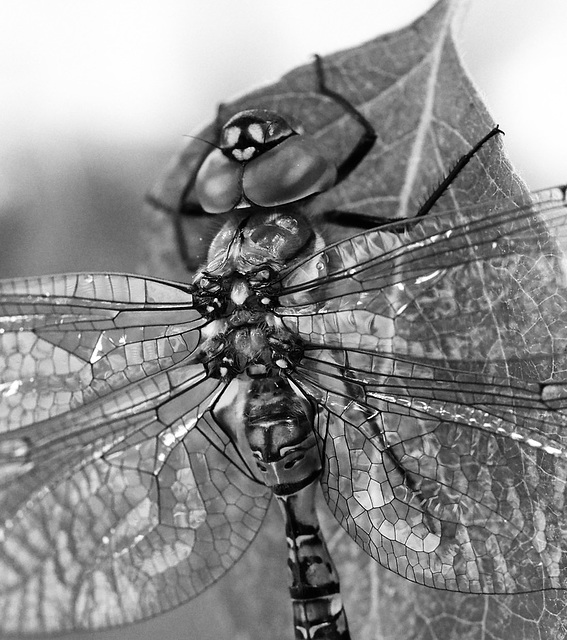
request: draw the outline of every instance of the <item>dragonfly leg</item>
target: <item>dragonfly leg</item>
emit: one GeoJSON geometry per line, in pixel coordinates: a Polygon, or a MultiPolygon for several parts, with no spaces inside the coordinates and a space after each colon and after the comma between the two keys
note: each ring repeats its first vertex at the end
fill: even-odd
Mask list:
{"type": "Polygon", "coordinates": [[[377,229],[395,223],[400,224],[399,228],[395,227],[389,230],[398,232],[411,228],[415,223],[413,218],[378,218],[373,215],[349,211],[333,210],[324,212],[324,217],[325,221],[333,223],[337,225],[361,229],[377,229]]]}
{"type": "Polygon", "coordinates": [[[465,154],[460,158],[447,175],[440,183],[419,210],[415,217],[418,218],[427,214],[449,187],[454,180],[469,162],[488,141],[499,134],[505,134],[497,125],[478,142],[465,154]]]}
{"type": "Polygon", "coordinates": [[[340,594],[338,575],[321,533],[315,506],[315,493],[318,483],[317,477],[309,485],[290,495],[276,495],[285,519],[286,534],[288,546],[288,563],[290,571],[290,593],[292,600],[295,634],[296,640],[350,640],[347,621],[340,594]]]}
{"type": "Polygon", "coordinates": [[[399,233],[410,230],[423,217],[429,213],[440,198],[447,190],[458,175],[485,144],[496,135],[505,133],[497,125],[456,162],[453,167],[423,204],[415,216],[411,218],[378,218],[370,214],[338,210],[326,212],[325,219],[341,226],[355,227],[362,229],[374,229],[389,225],[388,231],[399,233]]]}
{"type": "Polygon", "coordinates": [[[348,100],[343,96],[327,87],[325,80],[325,75],[321,56],[315,55],[315,66],[318,83],[318,89],[320,93],[327,96],[332,99],[338,104],[362,126],[363,131],[357,143],[350,153],[337,167],[337,173],[336,184],[347,178],[350,174],[360,163],[373,147],[377,137],[374,128],[368,119],[348,100]]]}

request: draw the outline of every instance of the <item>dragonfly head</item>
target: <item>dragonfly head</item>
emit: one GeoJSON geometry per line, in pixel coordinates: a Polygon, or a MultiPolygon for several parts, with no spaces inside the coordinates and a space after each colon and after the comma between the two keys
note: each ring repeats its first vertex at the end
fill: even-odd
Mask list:
{"type": "Polygon", "coordinates": [[[331,188],[337,181],[337,170],[334,162],[327,158],[319,142],[313,137],[303,134],[302,126],[271,111],[256,109],[239,112],[227,121],[221,130],[219,144],[206,157],[197,171],[195,178],[195,197],[204,211],[215,214],[255,206],[266,208],[293,203],[331,188]]]}

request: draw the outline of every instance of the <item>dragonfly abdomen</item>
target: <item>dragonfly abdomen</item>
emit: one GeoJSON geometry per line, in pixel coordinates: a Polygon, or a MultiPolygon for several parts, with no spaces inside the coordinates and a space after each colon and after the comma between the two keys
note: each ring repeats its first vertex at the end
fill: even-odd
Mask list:
{"type": "Polygon", "coordinates": [[[297,640],[349,640],[348,628],[340,594],[339,578],[321,533],[315,506],[315,494],[322,468],[320,448],[313,429],[313,407],[284,377],[274,377],[254,380],[248,390],[244,413],[246,439],[263,482],[271,488],[279,503],[284,516],[288,549],[289,585],[293,606],[295,636],[297,640]]]}
{"type": "Polygon", "coordinates": [[[293,607],[295,638],[299,640],[350,640],[346,616],[340,593],[339,577],[327,548],[320,529],[315,507],[315,493],[318,481],[314,480],[307,486],[294,494],[276,496],[285,518],[288,550],[288,564],[290,576],[289,589],[293,607]]]}

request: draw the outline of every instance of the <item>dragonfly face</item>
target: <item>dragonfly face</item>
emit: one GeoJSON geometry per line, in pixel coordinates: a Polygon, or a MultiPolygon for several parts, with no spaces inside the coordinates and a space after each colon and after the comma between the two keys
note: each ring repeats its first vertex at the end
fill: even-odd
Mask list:
{"type": "Polygon", "coordinates": [[[215,214],[252,206],[271,207],[296,201],[326,190],[335,184],[337,175],[336,167],[326,156],[314,138],[300,134],[292,129],[280,115],[270,112],[258,110],[238,113],[222,127],[220,148],[213,151],[208,155],[196,175],[195,190],[197,200],[205,212],[215,214]]]}
{"type": "Polygon", "coordinates": [[[292,126],[280,115],[272,111],[257,109],[252,109],[237,113],[224,124],[221,131],[219,146],[222,152],[227,158],[242,162],[249,161],[274,147],[279,145],[292,136],[303,134],[301,125],[292,126]]]}

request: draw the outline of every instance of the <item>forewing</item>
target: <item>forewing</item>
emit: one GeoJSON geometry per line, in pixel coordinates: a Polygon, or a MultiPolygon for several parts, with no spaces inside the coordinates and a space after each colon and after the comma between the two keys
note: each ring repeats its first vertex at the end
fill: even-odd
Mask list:
{"type": "Polygon", "coordinates": [[[223,382],[207,379],[204,367],[193,359],[204,321],[193,308],[190,293],[181,285],[128,276],[102,274],[58,276],[7,281],[0,283],[1,428],[0,437],[1,475],[0,618],[3,632],[35,633],[102,628],[148,617],[187,601],[223,574],[249,545],[262,520],[268,502],[264,490],[248,474],[231,442],[207,412],[225,388],[223,382]]]}
{"type": "Polygon", "coordinates": [[[66,275],[1,281],[0,291],[0,459],[3,463],[0,481],[3,520],[8,518],[37,491],[57,477],[124,438],[130,433],[155,419],[155,410],[176,388],[179,392],[197,386],[205,377],[204,367],[189,362],[200,338],[201,317],[191,306],[191,295],[181,287],[137,277],[105,274],[91,275],[66,275]]]}
{"type": "Polygon", "coordinates": [[[185,286],[133,276],[106,274],[69,274],[0,281],[0,362],[2,413],[2,432],[21,433],[21,428],[66,412],[81,405],[90,405],[107,396],[116,397],[118,392],[156,373],[167,370],[193,353],[200,339],[199,328],[206,322],[192,306],[192,297],[185,286]]]}
{"type": "Polygon", "coordinates": [[[381,563],[416,582],[459,591],[499,593],[563,587],[562,531],[566,525],[563,506],[567,468],[565,357],[567,313],[562,266],[552,235],[555,230],[565,233],[565,205],[561,189],[542,196],[539,204],[495,212],[468,223],[449,213],[423,220],[402,237],[378,230],[332,246],[286,275],[280,312],[287,326],[306,341],[305,357],[291,376],[319,406],[319,431],[327,462],[323,483],[330,506],[354,539],[381,563]]]}

